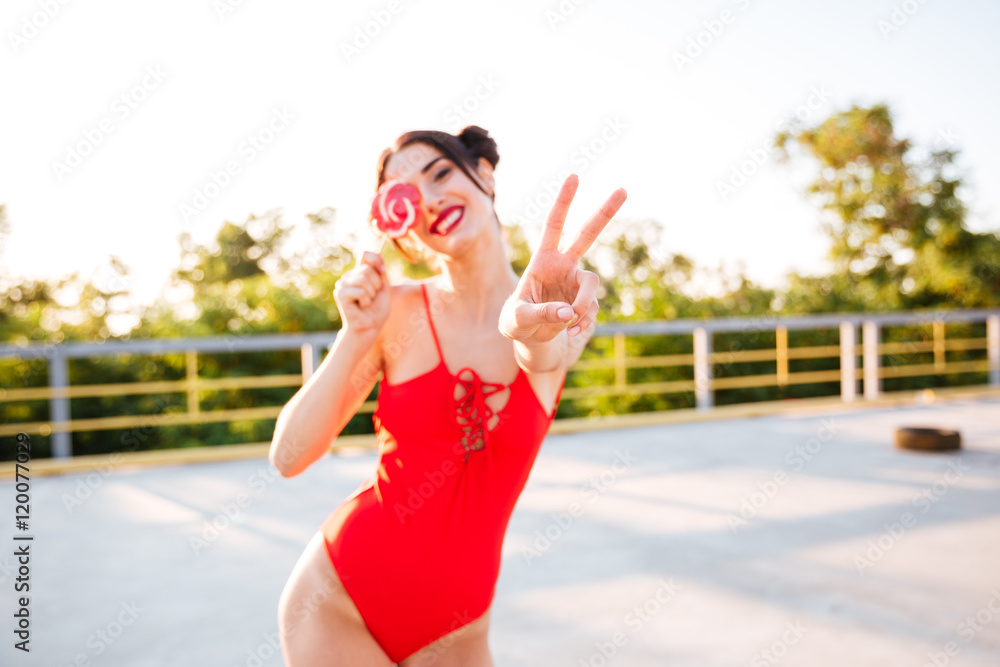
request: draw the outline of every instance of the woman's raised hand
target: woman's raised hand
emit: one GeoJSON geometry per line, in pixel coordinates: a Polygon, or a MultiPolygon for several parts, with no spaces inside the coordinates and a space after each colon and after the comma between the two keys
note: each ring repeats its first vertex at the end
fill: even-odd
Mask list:
{"type": "Polygon", "coordinates": [[[354,268],[344,273],[335,283],[333,295],[341,316],[343,328],[373,343],[389,315],[390,301],[390,285],[385,264],[382,255],[366,250],[354,268]]]}
{"type": "Polygon", "coordinates": [[[598,274],[578,268],[578,263],[625,201],[627,194],[622,187],[612,193],[603,205],[584,225],[569,248],[564,253],[557,250],[567,211],[578,187],[579,179],[572,173],[564,182],[546,222],[538,248],[532,256],[516,288],[503,307],[498,326],[503,335],[514,340],[538,342],[550,341],[569,326],[568,335],[573,336],[587,328],[595,319],[599,308],[595,295],[599,282],[598,274]]]}

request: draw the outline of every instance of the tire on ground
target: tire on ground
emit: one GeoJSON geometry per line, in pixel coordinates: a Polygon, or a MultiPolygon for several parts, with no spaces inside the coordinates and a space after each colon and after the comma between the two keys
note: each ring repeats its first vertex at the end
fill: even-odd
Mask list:
{"type": "Polygon", "coordinates": [[[925,427],[901,427],[896,430],[896,446],[901,449],[923,451],[953,451],[961,448],[961,437],[959,431],[925,427]]]}

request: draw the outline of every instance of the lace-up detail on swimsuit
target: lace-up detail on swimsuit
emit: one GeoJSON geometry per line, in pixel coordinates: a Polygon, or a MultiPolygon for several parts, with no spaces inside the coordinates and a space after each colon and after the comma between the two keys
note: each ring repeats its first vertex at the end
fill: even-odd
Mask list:
{"type": "Polygon", "coordinates": [[[499,423],[503,408],[496,412],[486,402],[487,397],[510,388],[513,383],[506,385],[498,383],[484,382],[473,368],[465,367],[454,376],[452,382],[452,395],[453,401],[451,413],[454,421],[463,431],[461,444],[466,451],[465,460],[467,461],[472,451],[484,449],[488,444],[491,432],[499,423]]]}

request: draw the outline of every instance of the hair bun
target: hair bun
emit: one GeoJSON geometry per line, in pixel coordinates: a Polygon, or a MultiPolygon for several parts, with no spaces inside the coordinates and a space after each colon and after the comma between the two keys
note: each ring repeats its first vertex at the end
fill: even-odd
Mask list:
{"type": "Polygon", "coordinates": [[[496,141],[490,136],[487,130],[475,125],[469,125],[462,129],[457,137],[466,148],[471,156],[476,160],[481,157],[486,159],[490,163],[493,168],[496,168],[499,158],[496,141]]]}

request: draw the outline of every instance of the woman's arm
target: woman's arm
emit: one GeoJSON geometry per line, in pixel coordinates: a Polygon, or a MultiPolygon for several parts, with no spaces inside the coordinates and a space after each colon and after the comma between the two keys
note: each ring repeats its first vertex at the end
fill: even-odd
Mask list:
{"type": "Polygon", "coordinates": [[[331,444],[371,392],[381,369],[380,344],[364,346],[349,330],[341,330],[328,354],[316,371],[283,408],[278,416],[269,454],[270,461],[283,477],[297,476],[328,451],[331,444]]]}
{"type": "Polygon", "coordinates": [[[325,453],[372,390],[378,374],[384,367],[382,351],[384,328],[397,289],[389,284],[383,258],[376,253],[365,251],[356,266],[342,275],[335,284],[333,295],[343,322],[330,352],[315,372],[279,413],[269,455],[270,461],[284,477],[290,477],[299,474],[325,453]]]}
{"type": "Polygon", "coordinates": [[[543,373],[564,367],[569,348],[568,343],[570,339],[564,330],[552,340],[543,342],[530,340],[514,340],[515,358],[519,366],[527,373],[543,373]]]}

